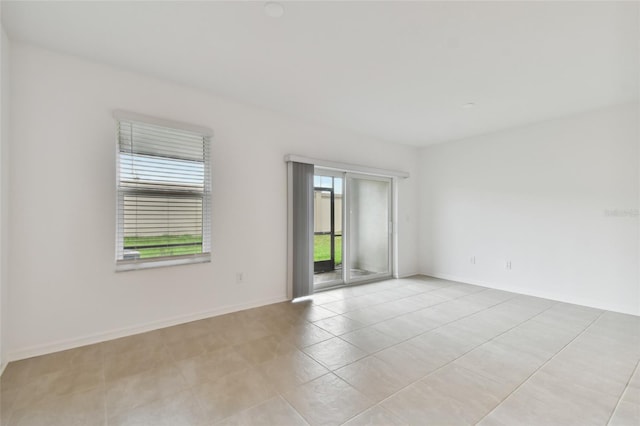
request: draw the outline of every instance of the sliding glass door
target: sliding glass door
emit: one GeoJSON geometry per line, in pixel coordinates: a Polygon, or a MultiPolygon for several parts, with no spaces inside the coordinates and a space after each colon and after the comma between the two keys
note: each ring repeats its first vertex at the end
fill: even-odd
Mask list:
{"type": "Polygon", "coordinates": [[[346,173],[347,215],[348,219],[346,254],[347,273],[345,278],[347,282],[353,282],[391,276],[392,219],[391,214],[391,179],[387,178],[352,174],[346,173]]]}
{"type": "Polygon", "coordinates": [[[313,203],[314,274],[313,281],[315,290],[363,281],[389,277],[392,271],[392,231],[392,180],[389,178],[332,171],[315,168],[313,203]]]}

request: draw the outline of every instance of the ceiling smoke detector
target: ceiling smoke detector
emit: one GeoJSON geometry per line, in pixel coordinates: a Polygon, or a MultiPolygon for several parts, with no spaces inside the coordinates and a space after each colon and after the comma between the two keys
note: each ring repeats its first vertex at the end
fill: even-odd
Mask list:
{"type": "Polygon", "coordinates": [[[275,18],[279,18],[283,16],[285,11],[284,7],[282,4],[275,2],[267,2],[264,6],[264,12],[268,17],[275,18]]]}

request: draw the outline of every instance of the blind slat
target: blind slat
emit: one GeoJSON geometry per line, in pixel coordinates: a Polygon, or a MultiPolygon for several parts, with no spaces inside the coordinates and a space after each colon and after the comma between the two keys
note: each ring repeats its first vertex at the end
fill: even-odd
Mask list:
{"type": "Polygon", "coordinates": [[[208,136],[152,124],[121,120],[118,124],[118,153],[117,157],[118,175],[117,239],[116,252],[117,261],[125,260],[129,263],[133,258],[139,260],[204,253],[210,252],[210,173],[209,146],[210,140],[208,136]]]}

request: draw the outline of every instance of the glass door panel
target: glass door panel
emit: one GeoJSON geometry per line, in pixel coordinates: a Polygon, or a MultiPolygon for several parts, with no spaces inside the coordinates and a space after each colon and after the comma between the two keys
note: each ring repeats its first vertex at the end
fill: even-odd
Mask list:
{"type": "Polygon", "coordinates": [[[350,282],[387,276],[391,274],[391,237],[390,233],[391,221],[391,179],[347,174],[348,220],[348,278],[350,282]]]}
{"type": "Polygon", "coordinates": [[[333,208],[334,200],[334,193],[332,189],[315,188],[314,193],[314,273],[327,272],[335,270],[335,235],[334,231],[335,217],[333,208]]]}
{"type": "Polygon", "coordinates": [[[343,195],[343,179],[341,173],[317,170],[314,179],[314,216],[313,220],[314,240],[314,285],[316,289],[330,287],[344,283],[342,264],[343,243],[342,239],[343,195]]]}

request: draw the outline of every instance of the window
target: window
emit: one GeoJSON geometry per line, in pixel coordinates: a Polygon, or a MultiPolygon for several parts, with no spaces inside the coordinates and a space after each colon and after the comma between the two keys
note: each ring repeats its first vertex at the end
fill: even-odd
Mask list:
{"type": "Polygon", "coordinates": [[[117,207],[116,258],[117,270],[127,270],[188,263],[210,262],[210,160],[209,155],[210,131],[193,126],[164,122],[130,113],[116,112],[117,127],[117,207]]]}

